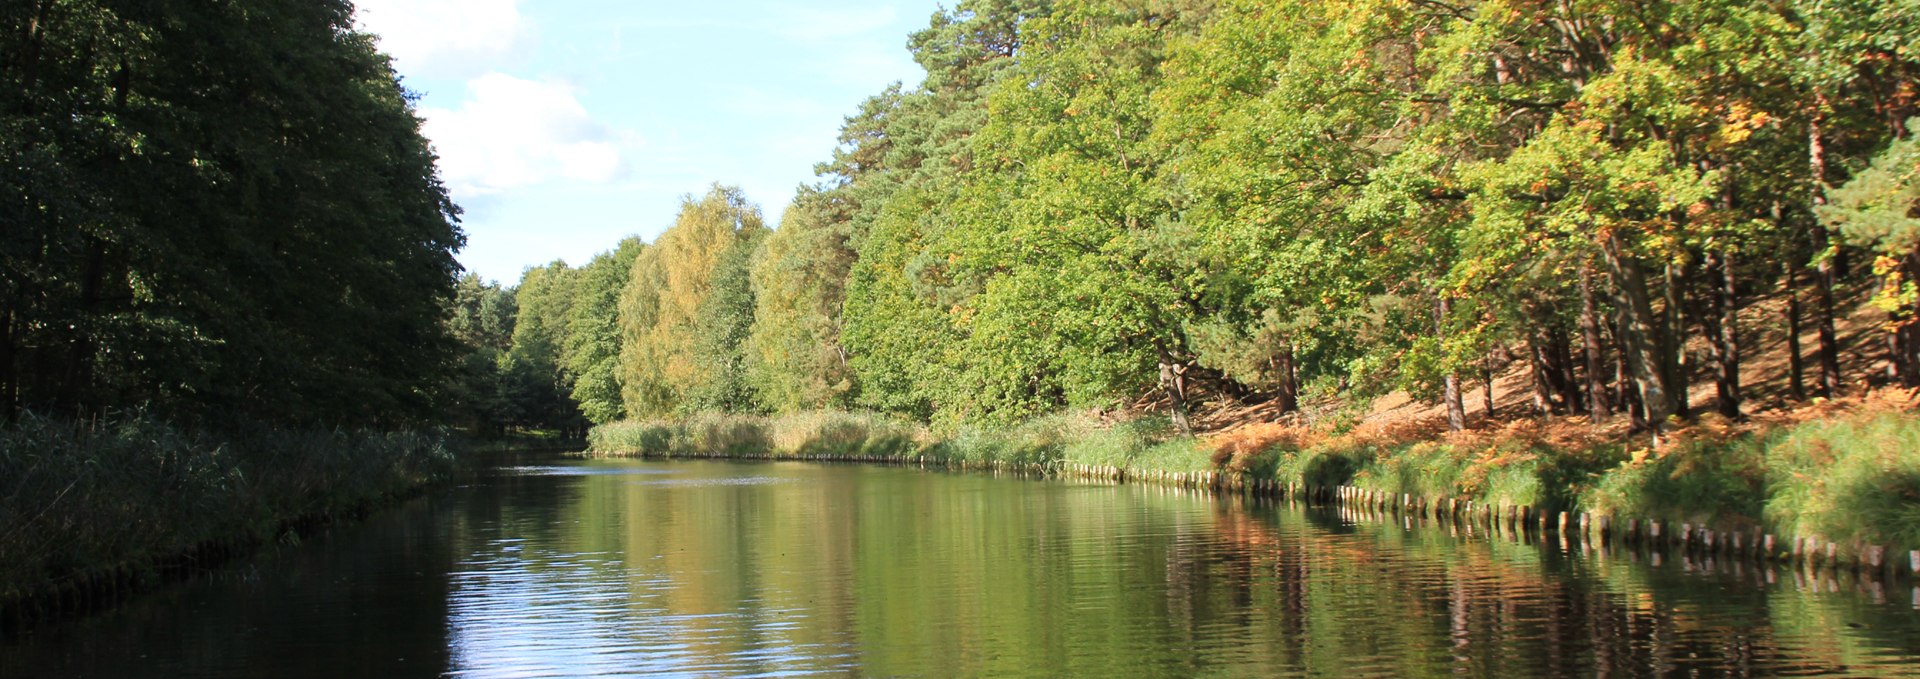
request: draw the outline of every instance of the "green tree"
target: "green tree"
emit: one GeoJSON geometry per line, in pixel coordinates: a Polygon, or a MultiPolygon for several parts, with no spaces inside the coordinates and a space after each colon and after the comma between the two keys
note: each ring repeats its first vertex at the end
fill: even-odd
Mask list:
{"type": "Polygon", "coordinates": [[[752,300],[746,277],[748,256],[765,230],[759,211],[735,188],[715,185],[702,197],[685,196],[677,222],[634,260],[633,271],[619,299],[619,321],[623,342],[619,359],[623,400],[628,416],[655,417],[682,411],[697,396],[731,403],[742,390],[734,388],[742,364],[737,354],[751,322],[752,300]],[[717,289],[737,293],[716,299],[717,289]]]}
{"type": "MultiPolygon", "coordinates": [[[[1874,303],[1889,316],[1886,326],[1894,375],[1906,386],[1920,386],[1920,294],[1920,217],[1920,145],[1911,134],[1893,142],[1847,183],[1831,192],[1832,204],[1820,207],[1819,216],[1850,242],[1869,247],[1876,256],[1873,270],[1883,279],[1874,303]]],[[[1920,124],[1909,122],[1910,130],[1920,131],[1920,124]]]]}
{"type": "Polygon", "coordinates": [[[235,3],[33,0],[0,7],[0,156],[0,223],[0,407],[76,411],[143,405],[187,416],[214,413],[296,422],[400,424],[434,417],[433,388],[456,354],[441,315],[452,294],[462,236],[409,99],[371,37],[352,30],[351,5],[342,0],[235,3]]]}
{"type": "Polygon", "coordinates": [[[550,429],[577,430],[583,426],[584,420],[570,394],[572,381],[564,368],[566,357],[564,353],[569,343],[570,317],[580,272],[558,260],[545,266],[526,269],[514,293],[519,312],[515,322],[511,349],[506,358],[517,421],[521,426],[550,429]]]}
{"type": "Polygon", "coordinates": [[[855,256],[849,245],[847,223],[837,218],[833,194],[804,189],[783,215],[778,229],[766,236],[752,260],[751,280],[754,297],[753,324],[745,349],[746,373],[755,390],[757,402],[778,413],[849,405],[854,394],[853,378],[840,339],[841,311],[847,277],[855,256]]]}
{"type": "Polygon", "coordinates": [[[564,369],[572,384],[572,397],[586,418],[597,425],[626,417],[619,366],[623,343],[619,315],[619,301],[639,256],[648,247],[638,237],[630,237],[622,240],[616,249],[598,254],[579,270],[573,301],[568,311],[566,340],[563,353],[564,369]]]}
{"type": "Polygon", "coordinates": [[[447,316],[447,325],[464,350],[450,380],[447,408],[459,414],[456,420],[474,431],[498,436],[518,420],[509,356],[516,330],[515,323],[518,313],[514,291],[481,279],[474,273],[459,279],[447,316]]]}

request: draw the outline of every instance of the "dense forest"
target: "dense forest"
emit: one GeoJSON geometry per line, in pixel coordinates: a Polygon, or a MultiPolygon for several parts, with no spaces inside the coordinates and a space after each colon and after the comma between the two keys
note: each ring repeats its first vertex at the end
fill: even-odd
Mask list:
{"type": "Polygon", "coordinates": [[[204,566],[266,541],[296,538],[295,530],[452,479],[457,471],[445,425],[472,400],[455,374],[479,333],[454,319],[462,231],[411,100],[372,36],[355,31],[348,0],[12,0],[0,4],[0,527],[0,626],[135,590],[174,563],[204,566]]]}
{"type": "Polygon", "coordinates": [[[352,5],[345,0],[188,1],[184,0],[36,0],[4,3],[0,19],[0,324],[0,414],[90,415],[136,407],[184,422],[212,415],[286,424],[397,427],[434,422],[449,390],[439,386],[461,349],[444,320],[459,268],[452,255],[465,240],[410,101],[372,37],[352,30],[352,5]]]}
{"type": "Polygon", "coordinates": [[[874,95],[846,120],[838,148],[770,231],[737,189],[687,197],[679,220],[652,244],[632,240],[576,269],[560,262],[528,271],[516,289],[464,292],[499,342],[491,393],[522,422],[560,427],[696,413],[871,409],[942,423],[1008,422],[1052,411],[1155,403],[1184,428],[1196,402],[1266,403],[1284,417],[1310,398],[1359,402],[1397,389],[1446,406],[1452,428],[1465,427],[1469,395],[1499,372],[1526,371],[1537,413],[1632,416],[1644,429],[1708,408],[1739,418],[1755,300],[1785,298],[1784,312],[1764,317],[1790,339],[1791,399],[1811,399],[1873,384],[1920,384],[1920,227],[1910,118],[1920,111],[1920,8],[1894,2],[1360,0],[1350,3],[1182,0],[978,0],[938,14],[908,42],[927,79],[874,95]],[[1845,375],[1835,320],[1868,294],[1884,318],[1879,364],[1845,375]],[[1690,381],[1712,380],[1714,397],[1690,403],[1690,381]]]}

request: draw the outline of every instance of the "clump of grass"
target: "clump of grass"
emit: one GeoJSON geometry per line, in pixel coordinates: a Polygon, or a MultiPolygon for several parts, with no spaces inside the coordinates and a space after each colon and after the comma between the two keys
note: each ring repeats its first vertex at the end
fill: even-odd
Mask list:
{"type": "Polygon", "coordinates": [[[1139,470],[1185,473],[1217,470],[1212,461],[1212,451],[1200,439],[1184,436],[1176,436],[1149,445],[1138,452],[1129,467],[1139,470]]]}
{"type": "Polygon", "coordinates": [[[1274,478],[1284,484],[1313,488],[1322,488],[1343,485],[1354,479],[1355,473],[1364,465],[1364,459],[1357,451],[1319,446],[1296,448],[1283,444],[1274,447],[1273,455],[1274,478]]]}
{"type": "Polygon", "coordinates": [[[1767,521],[1787,535],[1817,535],[1846,545],[1871,544],[1920,547],[1920,417],[1910,412],[1889,412],[1805,423],[1766,441],[1765,472],[1769,492],[1762,510],[1767,521]]]}
{"type": "Polygon", "coordinates": [[[1759,519],[1760,509],[1768,491],[1763,460],[1767,443],[1764,438],[1745,437],[1729,440],[1690,441],[1673,444],[1665,451],[1638,451],[1599,475],[1582,496],[1582,506],[1593,513],[1710,525],[1723,530],[1751,528],[1759,519]]]}
{"type": "Polygon", "coordinates": [[[1463,497],[1482,498],[1488,467],[1474,465],[1475,458],[1449,445],[1427,442],[1392,450],[1369,449],[1349,452],[1347,456],[1360,461],[1351,485],[1369,490],[1397,495],[1410,494],[1419,497],[1463,497]]]}
{"type": "Polygon", "coordinates": [[[1071,443],[1083,439],[1094,431],[1093,423],[1088,418],[1062,414],[1036,418],[1008,427],[976,426],[962,426],[949,438],[930,447],[929,455],[944,462],[974,465],[1004,465],[1054,468],[1061,464],[1066,447],[1071,443]]]}
{"type": "Polygon", "coordinates": [[[726,414],[701,414],[684,419],[679,426],[680,436],[673,447],[674,454],[687,455],[695,454],[726,457],[763,455],[773,450],[773,439],[768,418],[752,415],[726,414]]]}
{"type": "Polygon", "coordinates": [[[875,456],[891,458],[907,458],[917,454],[925,437],[924,431],[919,427],[875,413],[832,411],[815,411],[774,418],[771,422],[772,444],[778,453],[806,457],[829,456],[875,456]]]}
{"type": "Polygon", "coordinates": [[[589,451],[602,456],[756,457],[766,455],[808,458],[856,456],[873,456],[905,460],[920,454],[927,436],[922,428],[878,414],[818,411],[774,417],[742,414],[700,414],[676,421],[645,420],[611,423],[596,427],[589,433],[589,451]]]}
{"type": "Polygon", "coordinates": [[[599,455],[608,456],[632,455],[637,456],[665,456],[673,453],[676,440],[681,438],[681,427],[675,423],[659,421],[621,421],[593,427],[588,436],[589,450],[599,455]]]}
{"type": "Polygon", "coordinates": [[[1177,436],[1169,421],[1161,418],[1143,417],[1102,426],[1090,420],[1079,423],[1077,436],[1066,442],[1062,451],[1062,461],[1068,464],[1146,470],[1183,471],[1196,467],[1194,460],[1179,458],[1182,442],[1191,440],[1177,436]]]}

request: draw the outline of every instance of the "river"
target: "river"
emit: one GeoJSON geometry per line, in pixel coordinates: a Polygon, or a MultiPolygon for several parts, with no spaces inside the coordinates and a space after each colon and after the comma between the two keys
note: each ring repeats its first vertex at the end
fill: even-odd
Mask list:
{"type": "Polygon", "coordinates": [[[102,614],[51,626],[0,644],[0,677],[478,677],[850,674],[868,676],[1499,676],[1625,674],[1920,676],[1920,595],[1906,579],[1884,582],[1731,561],[1625,551],[1606,554],[1560,543],[1256,499],[1217,497],[1163,488],[869,466],[790,463],[594,461],[556,458],[517,461],[474,481],[200,574],[102,614]]]}

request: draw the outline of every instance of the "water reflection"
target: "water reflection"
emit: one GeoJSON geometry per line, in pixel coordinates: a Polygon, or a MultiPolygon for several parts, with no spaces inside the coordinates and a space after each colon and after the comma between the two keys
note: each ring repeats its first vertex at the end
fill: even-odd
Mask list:
{"type": "Polygon", "coordinates": [[[1920,615],[1903,594],[1911,585],[1673,555],[1656,565],[1642,555],[1467,526],[1421,526],[1403,517],[1308,508],[1237,498],[1211,499],[1164,488],[933,473],[897,468],[784,464],[571,462],[528,466],[103,616],[0,648],[0,676],[443,674],[466,677],[680,674],[705,675],[846,674],[920,676],[982,675],[1525,676],[1596,673],[1919,675],[1920,615]]]}

